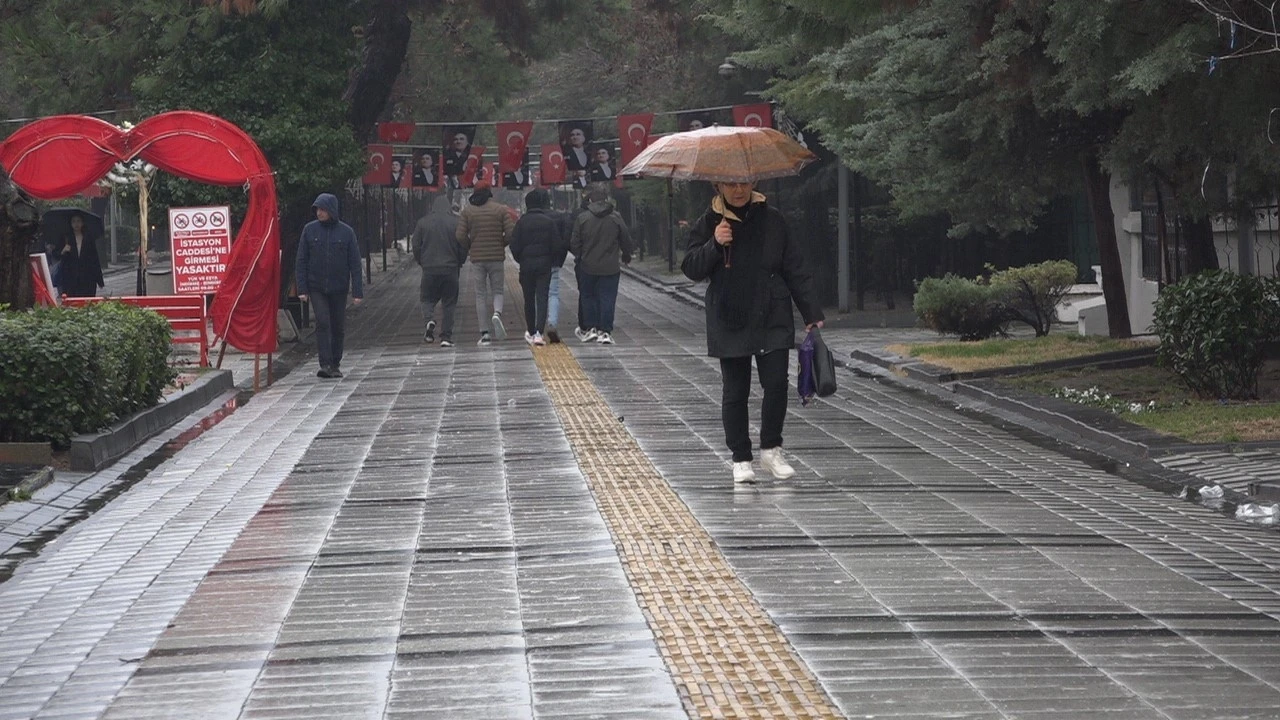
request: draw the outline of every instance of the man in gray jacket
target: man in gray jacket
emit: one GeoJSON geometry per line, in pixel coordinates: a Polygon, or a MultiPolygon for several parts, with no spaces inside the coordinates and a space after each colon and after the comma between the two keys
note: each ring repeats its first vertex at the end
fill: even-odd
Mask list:
{"type": "Polygon", "coordinates": [[[466,253],[456,239],[460,203],[450,206],[447,197],[440,196],[435,200],[432,211],[419,220],[412,235],[412,253],[422,269],[420,292],[425,323],[425,341],[432,344],[435,339],[435,308],[438,303],[442,306],[440,344],[442,348],[453,347],[453,332],[455,312],[459,293],[459,280],[460,268],[466,258],[466,253]]]}
{"type": "Polygon", "coordinates": [[[579,292],[582,299],[583,319],[579,322],[586,331],[580,338],[584,342],[594,341],[602,344],[614,344],[612,336],[616,302],[620,278],[619,255],[623,264],[630,264],[632,246],[628,230],[621,216],[613,207],[606,185],[596,184],[587,191],[588,209],[578,216],[573,227],[570,248],[575,257],[575,265],[581,268],[579,292]]]}

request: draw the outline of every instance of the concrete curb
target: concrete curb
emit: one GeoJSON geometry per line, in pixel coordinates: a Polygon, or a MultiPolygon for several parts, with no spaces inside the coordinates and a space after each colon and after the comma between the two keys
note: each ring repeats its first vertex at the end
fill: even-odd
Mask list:
{"type": "Polygon", "coordinates": [[[158,433],[171,426],[186,416],[234,388],[232,371],[228,370],[209,370],[186,388],[169,396],[161,403],[138,413],[102,432],[74,436],[71,441],[70,456],[71,470],[79,472],[94,472],[110,464],[158,433]]]}

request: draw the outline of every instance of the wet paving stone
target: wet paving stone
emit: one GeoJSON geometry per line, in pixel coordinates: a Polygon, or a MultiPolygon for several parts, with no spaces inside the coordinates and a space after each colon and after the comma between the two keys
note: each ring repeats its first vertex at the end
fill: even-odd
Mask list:
{"type": "MultiPolygon", "coordinates": [[[[782,716],[759,692],[681,701],[671,657],[664,654],[626,573],[581,459],[618,451],[604,439],[571,445],[529,349],[517,339],[478,349],[466,272],[457,349],[422,345],[416,271],[408,267],[352,312],[346,379],[331,383],[299,371],[277,383],[22,565],[0,591],[0,718],[130,718],[216,717],[307,718],[682,718],[694,715],[782,716]]],[[[800,474],[793,481],[732,485],[719,420],[719,369],[705,354],[702,310],[624,278],[615,346],[567,345],[607,407],[596,421],[625,431],[845,717],[958,718],[1274,718],[1280,695],[1280,537],[1148,490],[919,396],[850,374],[835,397],[789,412],[785,446],[800,474]]],[[[1229,478],[1206,457],[1168,457],[1166,464],[1230,482],[1269,471],[1262,456],[1243,458],[1229,478]]],[[[572,277],[566,283],[564,329],[572,321],[572,277]]],[[[720,648],[726,634],[683,640],[720,648]]],[[[681,610],[694,615],[719,598],[712,595],[681,610]]],[[[584,411],[591,403],[569,397],[567,406],[584,411]]]]}

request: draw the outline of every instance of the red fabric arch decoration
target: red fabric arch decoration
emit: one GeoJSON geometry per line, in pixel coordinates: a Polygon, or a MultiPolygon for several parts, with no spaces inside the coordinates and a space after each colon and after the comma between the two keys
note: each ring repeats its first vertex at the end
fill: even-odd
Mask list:
{"type": "Polygon", "coordinates": [[[45,118],[25,126],[0,143],[0,163],[16,184],[35,197],[48,200],[69,197],[93,185],[118,162],[140,158],[169,173],[197,181],[224,186],[246,186],[249,196],[247,215],[234,240],[227,268],[211,309],[215,335],[244,352],[273,352],[277,346],[277,313],[280,257],[277,195],[271,168],[257,144],[242,129],[219,117],[192,111],[173,111],[149,118],[128,131],[91,116],[68,115],[45,118]]]}

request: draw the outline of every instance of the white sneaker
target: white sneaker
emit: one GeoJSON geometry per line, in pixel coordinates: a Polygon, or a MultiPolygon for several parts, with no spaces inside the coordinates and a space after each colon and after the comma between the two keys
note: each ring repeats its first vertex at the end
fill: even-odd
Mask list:
{"type": "Polygon", "coordinates": [[[615,344],[609,332],[602,332],[597,335],[596,342],[600,344],[615,344]]]}
{"type": "Polygon", "coordinates": [[[527,344],[532,346],[534,343],[534,335],[531,335],[527,330],[524,334],[524,338],[527,344]]]}
{"type": "Polygon", "coordinates": [[[535,333],[532,338],[532,344],[535,346],[545,346],[546,342],[541,333],[535,333]]]}
{"type": "Polygon", "coordinates": [[[485,346],[489,345],[491,341],[490,336],[488,332],[483,332],[477,344],[481,346],[485,346]]]}
{"type": "Polygon", "coordinates": [[[755,474],[752,468],[751,461],[733,462],[733,479],[735,483],[748,483],[755,481],[755,474]]]}
{"type": "Polygon", "coordinates": [[[795,471],[793,467],[787,462],[783,456],[781,447],[772,448],[761,450],[760,457],[762,468],[772,474],[775,479],[788,479],[794,477],[795,471]]]}
{"type": "Polygon", "coordinates": [[[580,339],[583,343],[587,343],[595,341],[599,336],[598,330],[593,329],[589,329],[583,333],[580,339]]]}
{"type": "Polygon", "coordinates": [[[575,335],[580,341],[584,341],[587,331],[580,327],[574,327],[574,333],[575,335]]]}
{"type": "Polygon", "coordinates": [[[493,327],[493,337],[498,341],[506,340],[507,332],[501,318],[500,314],[495,312],[491,319],[493,327]]]}

